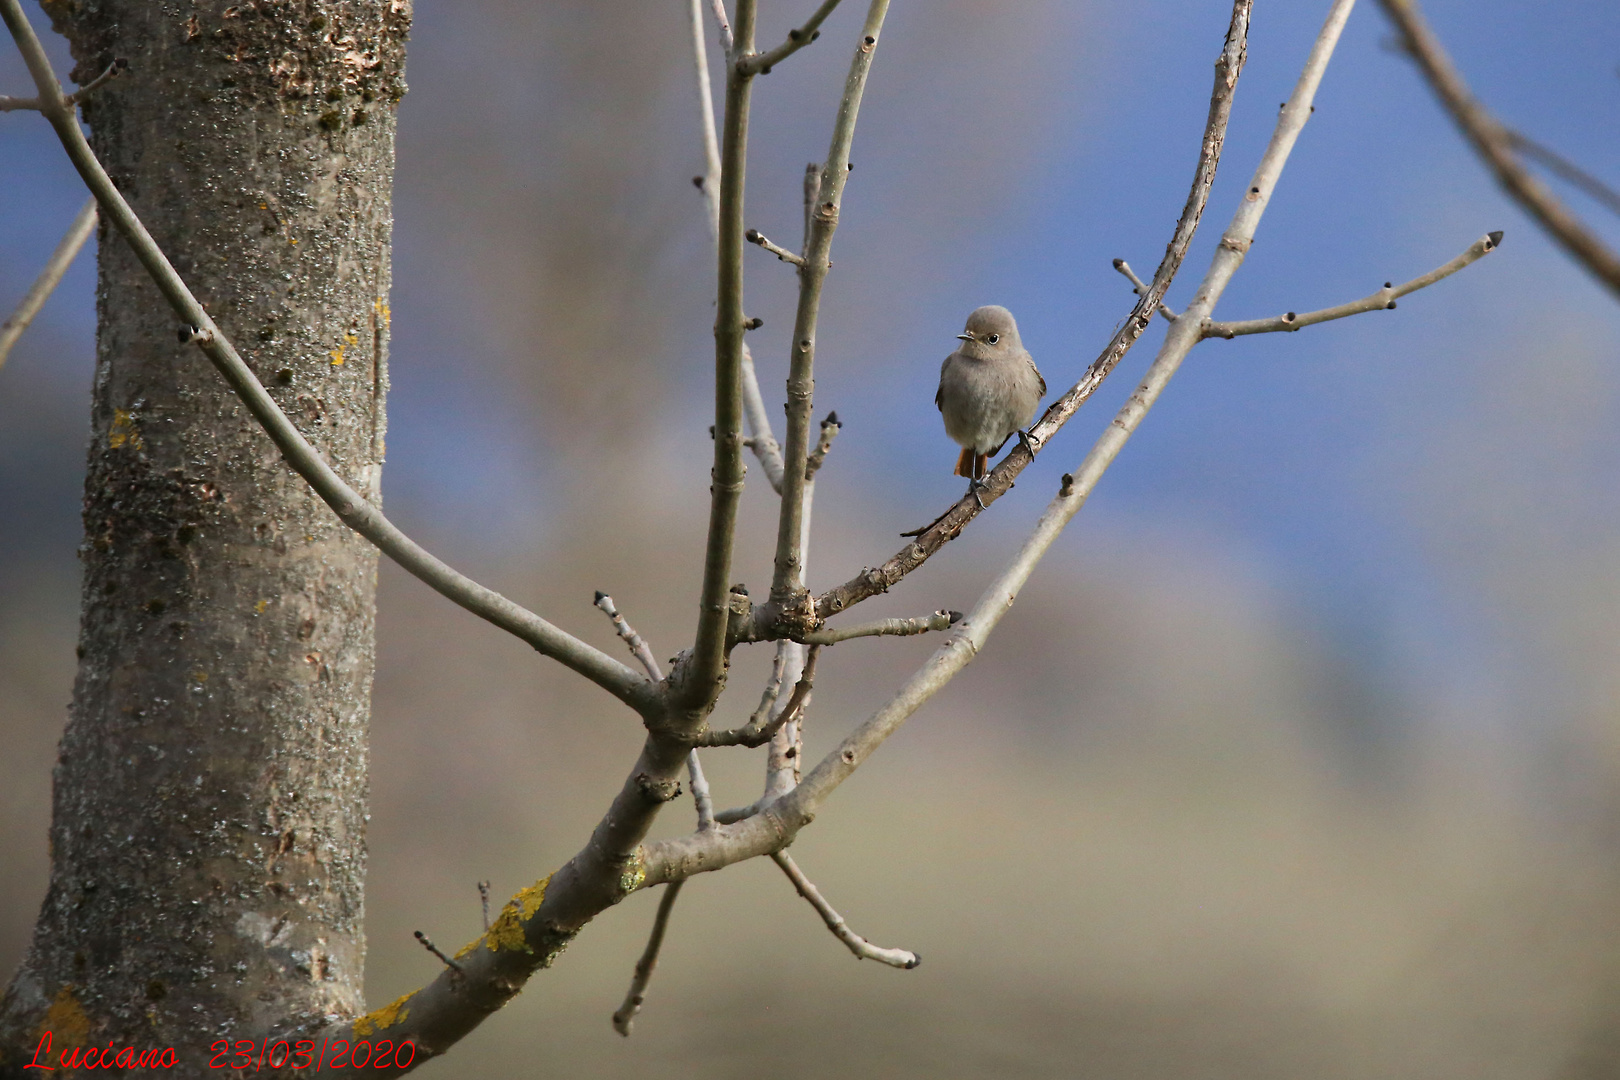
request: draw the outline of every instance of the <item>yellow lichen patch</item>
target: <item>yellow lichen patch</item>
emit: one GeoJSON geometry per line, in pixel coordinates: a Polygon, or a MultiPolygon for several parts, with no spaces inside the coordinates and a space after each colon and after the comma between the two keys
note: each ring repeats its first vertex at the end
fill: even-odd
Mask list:
{"type": "Polygon", "coordinates": [[[463,947],[454,956],[455,959],[462,959],[474,952],[477,948],[485,943],[485,936],[481,936],[463,947]]]}
{"type": "Polygon", "coordinates": [[[262,614],[267,608],[268,604],[268,600],[264,599],[260,599],[254,606],[254,610],[256,614],[262,614]]]}
{"type": "Polygon", "coordinates": [[[639,850],[632,858],[621,875],[620,884],[621,891],[626,895],[638,890],[645,881],[646,871],[639,850]]]}
{"type": "Polygon", "coordinates": [[[36,1035],[36,1041],[47,1031],[51,1033],[53,1044],[60,1044],[61,1049],[83,1046],[87,1040],[91,1022],[70,987],[65,985],[57,993],[48,1009],[36,1035]]]}
{"type": "Polygon", "coordinates": [[[391,325],[391,310],[386,301],[379,297],[374,300],[374,310],[381,318],[385,326],[391,325]]]}
{"type": "Polygon", "coordinates": [[[500,915],[481,940],[493,952],[504,950],[533,952],[527,942],[522,921],[534,916],[543,902],[550,878],[549,875],[515,895],[505,906],[500,915]]]}
{"type": "Polygon", "coordinates": [[[143,443],[137,429],[132,415],[128,410],[114,409],[114,416],[108,435],[109,446],[115,450],[127,446],[138,451],[143,448],[143,443]]]}
{"type": "Polygon", "coordinates": [[[384,1030],[403,1023],[408,1017],[408,1010],[405,1005],[413,995],[409,993],[400,997],[388,1005],[373,1011],[355,1020],[353,1024],[353,1030],[356,1036],[367,1037],[380,1030],[384,1030]]]}
{"type": "Polygon", "coordinates": [[[347,333],[344,336],[344,343],[329,352],[332,366],[342,366],[345,362],[345,349],[357,343],[358,339],[356,335],[347,333]]]}

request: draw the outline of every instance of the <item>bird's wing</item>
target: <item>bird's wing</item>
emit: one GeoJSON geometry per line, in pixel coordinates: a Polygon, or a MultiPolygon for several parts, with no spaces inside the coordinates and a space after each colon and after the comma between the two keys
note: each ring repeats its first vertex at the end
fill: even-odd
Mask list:
{"type": "Polygon", "coordinates": [[[1039,389],[1039,396],[1044,397],[1047,392],[1047,387],[1044,378],[1039,371],[1034,362],[1032,356],[1026,353],[1025,358],[1031,370],[1036,377],[1039,389]]]}
{"type": "Polygon", "coordinates": [[[943,412],[943,407],[942,398],[945,373],[949,366],[951,358],[949,355],[942,363],[940,384],[936,392],[935,402],[939,411],[943,412]]]}

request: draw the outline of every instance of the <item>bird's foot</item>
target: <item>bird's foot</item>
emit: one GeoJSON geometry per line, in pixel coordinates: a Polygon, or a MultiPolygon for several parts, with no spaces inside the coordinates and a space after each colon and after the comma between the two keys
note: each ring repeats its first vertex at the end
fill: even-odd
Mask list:
{"type": "Polygon", "coordinates": [[[1033,459],[1036,455],[1040,445],[1030,433],[1021,429],[1019,429],[1015,432],[1020,442],[1033,459]]]}
{"type": "Polygon", "coordinates": [[[976,478],[970,478],[968,493],[972,495],[976,503],[981,511],[988,508],[980,495],[980,491],[987,486],[984,481],[976,478]]]}

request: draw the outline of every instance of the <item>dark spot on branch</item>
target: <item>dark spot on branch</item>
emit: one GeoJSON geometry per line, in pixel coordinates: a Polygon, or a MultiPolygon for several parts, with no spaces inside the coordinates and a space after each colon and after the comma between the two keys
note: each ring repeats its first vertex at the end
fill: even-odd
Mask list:
{"type": "Polygon", "coordinates": [[[1500,245],[1504,235],[1503,231],[1498,230],[1488,234],[1487,238],[1490,242],[1492,249],[1500,245]]]}
{"type": "Polygon", "coordinates": [[[681,784],[674,780],[657,780],[643,772],[636,775],[635,782],[642,795],[653,803],[666,803],[678,797],[681,793],[681,784]]]}

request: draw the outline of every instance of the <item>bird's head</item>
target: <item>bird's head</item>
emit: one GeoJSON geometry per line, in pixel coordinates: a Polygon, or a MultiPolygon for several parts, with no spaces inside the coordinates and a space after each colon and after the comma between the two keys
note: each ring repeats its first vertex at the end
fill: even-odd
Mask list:
{"type": "Polygon", "coordinates": [[[959,351],[970,356],[987,359],[1013,354],[1022,349],[1016,322],[1008,309],[994,304],[975,309],[968,317],[964,332],[957,337],[964,342],[959,351]]]}

